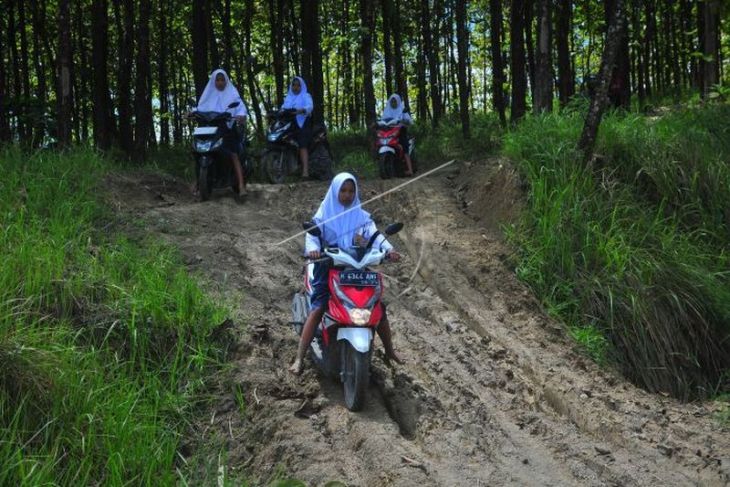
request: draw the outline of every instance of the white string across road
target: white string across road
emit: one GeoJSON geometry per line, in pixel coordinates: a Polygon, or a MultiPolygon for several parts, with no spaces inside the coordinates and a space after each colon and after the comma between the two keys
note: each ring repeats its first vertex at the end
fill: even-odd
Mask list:
{"type": "MultiPolygon", "coordinates": [[[[455,159],[453,159],[408,180],[382,193],[377,195],[362,203],[361,202],[360,208],[379,199],[391,193],[395,192],[416,181],[440,170],[455,162],[455,159]]],[[[275,244],[277,246],[284,244],[294,239],[302,236],[306,234],[308,230],[303,230],[275,244]]],[[[341,213],[324,221],[317,223],[323,225],[353,210],[358,208],[354,206],[341,213]]]]}

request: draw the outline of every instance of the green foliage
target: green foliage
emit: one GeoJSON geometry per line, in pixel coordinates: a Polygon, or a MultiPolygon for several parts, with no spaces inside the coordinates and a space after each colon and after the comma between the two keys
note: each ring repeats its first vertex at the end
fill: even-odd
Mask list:
{"type": "Polygon", "coordinates": [[[722,373],[730,367],[730,215],[727,210],[730,199],[730,135],[726,120],[730,119],[730,107],[725,105],[670,113],[659,119],[609,114],[602,124],[596,151],[600,156],[594,167],[585,168],[575,147],[583,122],[577,113],[529,118],[505,138],[505,153],[514,159],[530,185],[527,210],[521,223],[509,230],[509,237],[520,249],[517,274],[530,284],[549,310],[567,322],[573,336],[599,361],[604,357],[615,362],[629,378],[652,391],[665,391],[685,399],[714,393],[722,373]]]}
{"type": "Polygon", "coordinates": [[[174,484],[176,480],[175,467],[177,447],[189,412],[196,402],[207,368],[216,361],[219,353],[210,335],[225,316],[186,273],[176,252],[155,242],[134,242],[99,228],[111,224],[95,197],[103,170],[101,161],[94,153],[81,151],[63,155],[43,152],[30,156],[12,150],[0,154],[0,166],[5,177],[0,182],[0,260],[0,362],[3,372],[0,382],[0,427],[3,439],[0,445],[0,485],[174,484]]]}

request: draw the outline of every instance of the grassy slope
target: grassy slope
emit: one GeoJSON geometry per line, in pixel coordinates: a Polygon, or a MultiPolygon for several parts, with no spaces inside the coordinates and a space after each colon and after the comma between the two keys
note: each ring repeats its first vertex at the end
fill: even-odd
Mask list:
{"type": "Polygon", "coordinates": [[[574,146],[583,122],[579,114],[529,118],[505,138],[505,153],[515,160],[530,185],[528,209],[521,223],[509,231],[520,251],[518,275],[531,285],[551,312],[568,323],[573,334],[598,361],[613,360],[629,378],[653,391],[665,391],[682,398],[711,395],[727,387],[730,364],[730,135],[730,106],[718,106],[673,112],[655,119],[632,115],[606,117],[601,127],[597,149],[599,163],[591,169],[583,168],[574,146]]]}
{"type": "Polygon", "coordinates": [[[104,170],[102,161],[92,153],[81,151],[62,156],[49,153],[27,156],[12,150],[0,153],[0,229],[0,368],[0,484],[7,485],[163,484],[176,482],[176,453],[185,421],[203,385],[206,368],[215,361],[218,353],[210,334],[223,319],[225,311],[210,301],[187,274],[174,250],[154,242],[133,242],[108,232],[110,220],[94,195],[104,170]]]}

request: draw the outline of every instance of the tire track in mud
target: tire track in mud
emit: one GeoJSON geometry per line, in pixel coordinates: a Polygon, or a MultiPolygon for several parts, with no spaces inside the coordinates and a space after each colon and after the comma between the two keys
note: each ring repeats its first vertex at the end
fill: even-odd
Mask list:
{"type": "MultiPolygon", "coordinates": [[[[378,349],[373,361],[373,383],[364,412],[352,414],[344,408],[339,384],[318,376],[311,366],[299,379],[285,372],[295,353],[297,339],[288,325],[291,294],[300,287],[300,241],[273,248],[312,214],[326,188],[318,183],[277,186],[255,186],[248,200],[239,206],[226,193],[205,204],[193,201],[182,182],[150,173],[111,178],[110,202],[147,223],[147,231],[160,235],[180,248],[191,270],[199,271],[210,280],[211,291],[229,299],[237,299],[237,321],[243,321],[233,360],[233,376],[221,380],[211,410],[192,432],[187,453],[204,455],[208,444],[222,445],[228,452],[226,463],[230,471],[244,471],[257,485],[266,483],[282,471],[316,486],[332,479],[359,485],[727,485],[730,441],[709,417],[711,413],[705,406],[685,405],[640,391],[621,379],[586,362],[557,325],[544,315],[529,291],[517,281],[505,262],[509,252],[495,231],[480,226],[463,213],[458,190],[465,184],[488,184],[503,166],[490,162],[427,178],[396,194],[385,196],[372,211],[379,225],[400,218],[407,226],[393,241],[408,254],[402,263],[384,268],[396,347],[407,360],[406,366],[386,366],[378,349]],[[247,407],[243,414],[235,402],[235,390],[243,391],[247,407]]],[[[398,183],[365,181],[362,189],[369,197],[398,183]]]]}

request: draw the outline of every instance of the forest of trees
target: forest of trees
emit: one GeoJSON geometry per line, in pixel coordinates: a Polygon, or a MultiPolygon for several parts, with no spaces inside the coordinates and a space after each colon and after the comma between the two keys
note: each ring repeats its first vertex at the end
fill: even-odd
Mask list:
{"type": "Polygon", "coordinates": [[[116,146],[131,156],[142,159],[150,146],[182,143],[188,129],[184,117],[191,99],[200,93],[214,67],[226,68],[250,108],[254,130],[262,133],[266,110],[282,102],[290,78],[299,73],[306,79],[316,105],[314,116],[335,128],[360,127],[373,120],[390,92],[399,92],[416,119],[429,120],[435,127],[446,114],[456,113],[468,138],[470,113],[494,110],[503,123],[568,104],[576,93],[590,93],[600,69],[605,40],[615,43],[615,62],[606,68],[610,74],[606,95],[614,106],[639,109],[658,99],[727,96],[721,87],[730,81],[730,8],[723,0],[374,0],[236,0],[93,0],[1,0],[3,14],[0,18],[0,140],[17,142],[36,148],[55,139],[62,147],[74,143],[92,143],[102,150],[116,146]],[[618,38],[605,35],[614,11],[618,38]]]}

